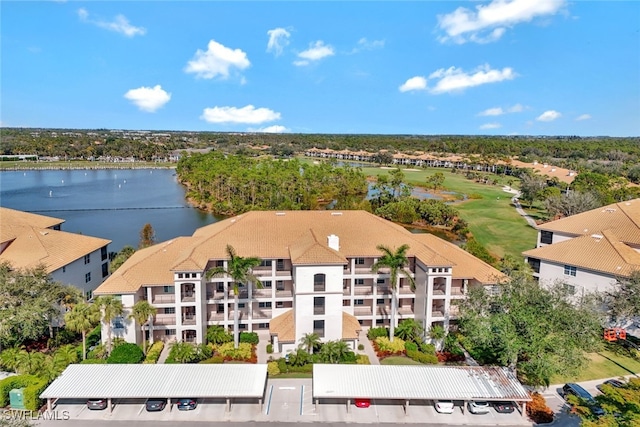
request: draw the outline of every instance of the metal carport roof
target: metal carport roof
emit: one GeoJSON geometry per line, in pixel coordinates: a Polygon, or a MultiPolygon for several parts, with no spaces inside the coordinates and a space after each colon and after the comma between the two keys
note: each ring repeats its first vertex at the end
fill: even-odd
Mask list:
{"type": "Polygon", "coordinates": [[[337,365],[315,364],[313,368],[313,398],[351,398],[444,400],[449,399],[456,400],[531,401],[529,394],[511,371],[506,368],[496,367],[442,366],[396,366],[362,365],[337,365]]]}
{"type": "Polygon", "coordinates": [[[237,397],[254,398],[263,398],[267,377],[267,364],[227,364],[223,365],[209,364],[115,364],[93,365],[73,364],[68,366],[58,378],[44,390],[40,397],[44,399],[69,398],[69,399],[100,398],[166,398],[179,397],[202,398],[208,397],[231,398],[237,397]]]}

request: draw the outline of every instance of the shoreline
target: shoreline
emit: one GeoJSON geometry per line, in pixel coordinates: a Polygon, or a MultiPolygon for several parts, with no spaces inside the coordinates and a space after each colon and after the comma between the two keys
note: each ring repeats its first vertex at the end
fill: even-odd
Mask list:
{"type": "Polygon", "coordinates": [[[4,166],[0,164],[0,172],[5,171],[28,171],[47,170],[105,170],[110,169],[121,170],[144,169],[176,169],[176,164],[166,165],[168,166],[150,165],[134,165],[112,164],[88,165],[60,165],[62,164],[37,166],[31,165],[20,166],[16,165],[12,166],[4,166]]]}

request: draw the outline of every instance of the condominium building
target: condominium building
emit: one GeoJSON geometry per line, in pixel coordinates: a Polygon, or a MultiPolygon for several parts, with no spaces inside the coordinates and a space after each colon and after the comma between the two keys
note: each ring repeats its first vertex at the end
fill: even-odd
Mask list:
{"type": "Polygon", "coordinates": [[[588,292],[600,292],[608,290],[615,284],[618,278],[628,278],[635,271],[640,271],[640,198],[609,205],[546,223],[538,226],[537,248],[522,252],[540,283],[546,285],[561,283],[578,296],[588,292]]]}
{"type": "MultiPolygon", "coordinates": [[[[352,346],[357,344],[358,331],[366,327],[390,325],[393,285],[389,280],[389,269],[381,269],[374,274],[370,268],[382,254],[377,245],[383,245],[393,250],[405,244],[409,246],[407,268],[415,282],[415,289],[402,274],[396,290],[398,305],[396,324],[400,319],[415,318],[427,329],[436,324],[448,327],[456,322],[457,308],[453,303],[463,297],[471,286],[494,286],[503,276],[499,271],[454,245],[431,234],[414,234],[400,226],[363,211],[253,211],[200,228],[191,237],[180,237],[138,251],[96,290],[97,295],[118,295],[127,311],[139,300],[148,300],[158,311],[146,329],[150,340],[180,340],[203,343],[208,325],[219,325],[232,330],[234,325],[234,294],[231,279],[224,276],[207,278],[207,272],[214,267],[226,268],[228,263],[227,244],[234,248],[239,257],[259,257],[262,263],[252,271],[260,280],[262,288],[247,283],[239,289],[239,330],[244,331],[269,331],[277,352],[296,348],[304,334],[315,332],[324,340],[344,340],[352,346]]],[[[141,342],[140,328],[126,314],[114,321],[114,333],[130,342],[141,342]]]]}
{"type": "Polygon", "coordinates": [[[72,285],[82,290],[86,297],[90,298],[93,290],[98,287],[109,274],[108,244],[110,240],[61,231],[63,219],[56,218],[0,207],[0,262],[8,262],[12,268],[28,269],[43,266],[54,281],[72,285]]]}

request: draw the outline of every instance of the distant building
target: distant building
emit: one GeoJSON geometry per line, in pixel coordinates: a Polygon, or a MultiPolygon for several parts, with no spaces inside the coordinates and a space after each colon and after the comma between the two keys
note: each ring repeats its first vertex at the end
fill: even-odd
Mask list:
{"type": "Polygon", "coordinates": [[[113,322],[114,334],[132,342],[141,342],[140,327],[126,316],[136,301],[145,299],[159,310],[146,330],[151,340],[204,341],[207,325],[220,325],[233,330],[234,318],[234,296],[230,279],[225,277],[206,278],[207,271],[215,267],[227,267],[226,245],[231,245],[240,257],[260,257],[262,264],[252,270],[264,286],[261,290],[250,286],[241,287],[239,297],[239,330],[244,331],[269,331],[276,351],[286,352],[296,348],[304,334],[315,332],[324,340],[343,340],[353,347],[357,345],[358,331],[364,328],[389,325],[391,314],[391,287],[388,269],[372,274],[371,267],[381,255],[378,245],[385,245],[393,250],[404,244],[408,245],[409,269],[416,283],[415,289],[410,288],[407,278],[402,278],[397,290],[398,302],[397,320],[415,318],[427,329],[435,325],[450,327],[456,324],[457,308],[453,302],[464,297],[469,287],[493,286],[504,276],[499,271],[456,246],[430,234],[413,234],[400,226],[363,211],[253,211],[200,228],[191,237],[181,237],[139,250],[94,292],[98,295],[112,294],[121,298],[127,312],[113,322]]]}
{"type": "Polygon", "coordinates": [[[87,297],[91,297],[92,293],[109,275],[108,245],[110,240],[61,231],[61,225],[65,220],[0,207],[0,262],[9,262],[13,268],[19,269],[32,268],[43,265],[54,281],[73,285],[82,290],[87,297]]]}
{"type": "Polygon", "coordinates": [[[537,248],[522,252],[540,283],[546,285],[561,282],[577,295],[588,292],[609,290],[616,282],[616,278],[627,278],[635,271],[640,270],[640,198],[609,205],[547,223],[538,226],[537,248]]]}

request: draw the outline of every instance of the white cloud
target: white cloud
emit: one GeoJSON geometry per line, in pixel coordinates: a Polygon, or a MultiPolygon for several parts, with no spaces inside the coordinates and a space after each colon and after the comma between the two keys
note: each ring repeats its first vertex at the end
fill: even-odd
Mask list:
{"type": "Polygon", "coordinates": [[[487,129],[494,129],[501,128],[502,126],[501,124],[497,123],[487,123],[480,126],[480,129],[486,130],[487,129]]]}
{"type": "Polygon", "coordinates": [[[313,61],[317,61],[321,59],[329,56],[333,56],[335,52],[333,47],[329,45],[325,45],[323,41],[319,40],[314,43],[310,43],[309,49],[308,49],[297,54],[297,56],[302,59],[294,61],[294,65],[298,66],[302,66],[309,65],[313,61]]]}
{"type": "Polygon", "coordinates": [[[421,90],[425,90],[427,87],[427,81],[425,77],[419,76],[414,77],[410,78],[403,84],[399,88],[400,91],[403,92],[421,90]]]}
{"type": "Polygon", "coordinates": [[[205,108],[201,117],[200,118],[210,123],[236,123],[259,124],[280,119],[281,115],[267,108],[256,108],[252,105],[247,105],[247,106],[240,108],[224,106],[226,107],[219,107],[205,108]]]}
{"type": "Polygon", "coordinates": [[[282,28],[277,28],[267,31],[267,33],[269,36],[269,40],[267,46],[267,52],[273,52],[277,56],[281,55],[284,48],[289,44],[289,40],[290,34],[286,29],[282,28]]]}
{"type": "Polygon", "coordinates": [[[579,121],[588,120],[592,118],[593,117],[589,114],[583,114],[579,116],[574,120],[579,121]]]}
{"type": "Polygon", "coordinates": [[[562,115],[561,113],[554,110],[549,110],[547,111],[546,111],[536,118],[537,121],[549,122],[558,119],[562,115]]]}
{"type": "Polygon", "coordinates": [[[435,86],[429,91],[435,94],[458,91],[462,91],[467,88],[490,83],[494,83],[515,78],[517,75],[512,69],[508,67],[501,70],[493,69],[487,64],[478,68],[471,73],[465,73],[462,69],[451,67],[448,69],[440,69],[432,73],[428,79],[439,79],[435,86]]]}
{"type": "Polygon", "coordinates": [[[523,22],[529,22],[538,17],[553,15],[560,11],[566,4],[566,0],[494,0],[487,4],[482,4],[475,7],[475,11],[461,6],[451,13],[438,16],[438,27],[447,34],[438,39],[442,42],[452,41],[460,44],[469,41],[480,43],[488,43],[498,40],[505,33],[506,29],[523,22]]]}
{"type": "Polygon", "coordinates": [[[137,35],[142,35],[146,34],[146,29],[143,27],[137,27],[130,24],[127,18],[123,15],[117,15],[113,21],[108,21],[89,19],[89,14],[87,10],[83,8],[79,8],[77,14],[81,21],[89,23],[108,30],[120,33],[128,37],[133,37],[137,35]]]}
{"type": "Polygon", "coordinates": [[[247,130],[251,132],[268,133],[285,133],[290,131],[291,130],[285,127],[286,126],[276,125],[256,129],[250,128],[247,130]]]}
{"type": "Polygon", "coordinates": [[[351,54],[354,54],[363,51],[368,51],[383,48],[385,44],[385,40],[369,40],[363,37],[357,42],[357,46],[352,49],[351,54]]]}
{"type": "Polygon", "coordinates": [[[250,62],[247,58],[246,53],[239,49],[231,49],[224,46],[214,40],[209,40],[207,51],[197,50],[193,59],[188,62],[184,71],[188,73],[194,73],[198,77],[207,79],[211,79],[217,76],[228,79],[231,67],[243,70],[250,66],[250,62]]]}
{"type": "Polygon", "coordinates": [[[161,85],[157,85],[152,88],[143,86],[138,88],[129,90],[125,93],[124,97],[129,100],[141,110],[148,112],[154,112],[171,100],[171,94],[162,89],[161,85]]]}
{"type": "Polygon", "coordinates": [[[505,109],[498,107],[490,108],[479,113],[478,112],[478,116],[497,116],[509,113],[513,113],[522,112],[524,108],[521,104],[516,104],[512,106],[505,109]]]}

